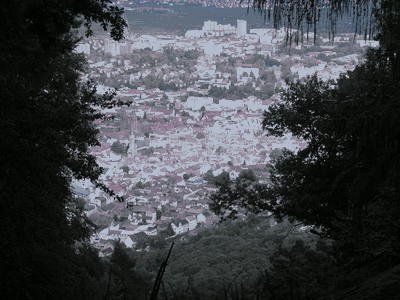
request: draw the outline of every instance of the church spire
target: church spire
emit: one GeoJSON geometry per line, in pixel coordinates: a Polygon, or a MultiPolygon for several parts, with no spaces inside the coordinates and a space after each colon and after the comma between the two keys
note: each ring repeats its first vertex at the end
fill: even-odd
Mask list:
{"type": "Polygon", "coordinates": [[[137,130],[137,118],[135,113],[133,112],[130,118],[130,126],[129,145],[129,149],[128,147],[129,154],[130,156],[135,157],[136,153],[136,144],[135,142],[137,130]]]}

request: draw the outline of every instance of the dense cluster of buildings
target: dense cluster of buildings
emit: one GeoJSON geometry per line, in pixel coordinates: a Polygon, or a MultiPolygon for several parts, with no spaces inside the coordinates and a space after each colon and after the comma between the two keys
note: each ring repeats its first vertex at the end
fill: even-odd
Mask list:
{"type": "MultiPolygon", "coordinates": [[[[119,196],[124,197],[125,201],[121,203],[88,183],[79,181],[72,183],[76,194],[86,200],[86,213],[101,229],[92,241],[101,251],[102,255],[107,255],[112,247],[111,240],[119,239],[129,247],[133,247],[140,235],[152,236],[168,231],[175,235],[194,231],[199,227],[211,224],[217,219],[208,209],[209,195],[216,191],[215,187],[205,179],[207,175],[217,176],[225,171],[234,179],[242,170],[253,169],[261,182],[268,182],[268,173],[265,167],[270,159],[269,154],[275,149],[288,148],[294,151],[304,146],[304,141],[298,141],[289,136],[279,138],[267,137],[262,130],[262,113],[272,104],[281,101],[278,93],[271,97],[259,98],[249,95],[241,99],[216,99],[208,95],[204,86],[226,88],[250,84],[257,90],[261,81],[261,67],[253,64],[239,62],[231,73],[219,70],[215,66],[228,57],[242,59],[255,54],[273,58],[281,63],[292,61],[290,72],[300,78],[317,72],[321,78],[334,78],[344,71],[355,68],[359,55],[348,55],[337,57],[334,46],[328,45],[320,51],[308,52],[304,55],[277,54],[276,50],[285,38],[285,30],[263,29],[250,29],[248,34],[246,22],[238,20],[236,26],[218,24],[212,21],[206,21],[197,39],[191,30],[184,36],[132,36],[121,44],[107,39],[83,41],[76,50],[90,56],[91,70],[89,76],[117,77],[127,74],[131,84],[147,76],[159,76],[178,84],[179,89],[175,91],[141,86],[136,88],[122,87],[117,92],[117,97],[133,102],[129,107],[107,109],[102,112],[111,118],[98,122],[100,146],[91,149],[104,171],[101,180],[119,196]],[[128,57],[134,51],[147,48],[156,53],[166,48],[201,51],[201,55],[195,60],[194,71],[189,74],[183,67],[178,71],[171,69],[167,65],[157,66],[145,65],[139,70],[132,68],[128,57]],[[184,77],[192,79],[194,83],[189,86],[179,85],[184,77]],[[306,67],[302,62],[308,58],[315,64],[306,67]],[[333,60],[319,61],[320,54],[333,60]],[[107,53],[112,56],[97,56],[93,53],[107,53]]],[[[286,87],[280,66],[264,69],[275,74],[275,86],[286,87]]],[[[98,85],[98,92],[106,91],[109,87],[98,85]]]]}
{"type": "MultiPolygon", "coordinates": [[[[169,5],[178,4],[180,3],[191,4],[206,6],[210,6],[222,8],[228,8],[247,7],[247,3],[239,1],[223,0],[156,0],[158,1],[150,0],[142,0],[141,3],[153,3],[169,5]]],[[[127,0],[114,0],[114,2],[121,6],[127,5],[129,4],[133,4],[133,1],[127,0]]]]}
{"type": "Polygon", "coordinates": [[[247,26],[246,21],[238,20],[237,23],[237,27],[233,26],[229,24],[224,24],[226,25],[219,24],[215,21],[205,21],[203,26],[201,30],[189,30],[185,33],[185,37],[190,38],[195,38],[216,37],[220,37],[228,35],[232,35],[235,34],[239,36],[244,36],[247,30],[247,26]]]}

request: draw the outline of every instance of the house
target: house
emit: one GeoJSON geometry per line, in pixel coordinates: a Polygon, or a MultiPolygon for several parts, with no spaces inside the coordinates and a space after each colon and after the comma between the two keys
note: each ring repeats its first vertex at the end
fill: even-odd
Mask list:
{"type": "Polygon", "coordinates": [[[186,220],[188,221],[188,230],[190,231],[196,228],[197,224],[197,219],[195,217],[191,216],[187,217],[186,216],[186,220]]]}
{"type": "MultiPolygon", "coordinates": [[[[93,242],[94,247],[99,250],[102,251],[106,249],[111,249],[112,252],[114,248],[114,244],[111,242],[110,241],[97,238],[98,239],[93,242]]],[[[99,254],[100,258],[101,256],[101,251],[99,254]]]]}
{"type": "Polygon", "coordinates": [[[159,233],[168,229],[168,227],[170,224],[170,222],[163,222],[159,220],[157,222],[157,232],[159,233]]]}
{"type": "Polygon", "coordinates": [[[206,222],[206,218],[204,214],[202,213],[201,213],[197,215],[197,222],[200,223],[204,223],[206,222]]]}
{"type": "Polygon", "coordinates": [[[131,225],[138,225],[142,220],[142,218],[138,215],[133,213],[128,215],[128,219],[131,225]]]}
{"type": "Polygon", "coordinates": [[[134,199],[129,199],[131,200],[127,200],[126,203],[126,208],[133,208],[136,204],[136,200],[134,199]]]}
{"type": "Polygon", "coordinates": [[[97,209],[96,205],[92,204],[85,204],[84,209],[85,214],[89,217],[94,214],[97,210],[97,209]]]}
{"type": "Polygon", "coordinates": [[[189,229],[189,222],[185,219],[180,219],[173,221],[171,224],[173,230],[175,234],[175,235],[187,232],[189,229]]]}
{"type": "Polygon", "coordinates": [[[196,176],[194,176],[190,178],[186,181],[194,185],[200,185],[206,182],[206,181],[201,178],[202,177],[196,176]]]}
{"type": "Polygon", "coordinates": [[[91,203],[92,203],[98,206],[99,207],[103,207],[107,205],[107,199],[105,197],[101,196],[102,197],[98,197],[92,200],[91,199],[91,203]]]}
{"type": "Polygon", "coordinates": [[[179,213],[168,211],[166,212],[161,215],[161,219],[162,221],[166,221],[171,220],[177,217],[179,213]]]}
{"type": "Polygon", "coordinates": [[[112,254],[114,250],[113,251],[113,247],[107,247],[107,248],[100,250],[99,255],[100,258],[106,257],[111,255],[112,254]]]}
{"type": "Polygon", "coordinates": [[[149,226],[145,232],[146,235],[150,235],[151,236],[157,235],[157,226],[151,226],[150,228],[149,226]]]}
{"type": "Polygon", "coordinates": [[[156,209],[152,208],[148,208],[145,212],[145,214],[146,222],[152,224],[156,221],[157,215],[156,209]]]}
{"type": "Polygon", "coordinates": [[[79,197],[86,198],[88,197],[90,193],[89,189],[83,187],[80,183],[76,182],[72,184],[72,189],[75,195],[79,197]]]}
{"type": "Polygon", "coordinates": [[[212,222],[213,217],[212,216],[209,212],[206,211],[197,215],[197,222],[200,223],[207,224],[211,224],[212,222]]]}
{"type": "Polygon", "coordinates": [[[133,205],[132,202],[128,202],[130,203],[127,203],[127,208],[129,208],[133,213],[132,212],[132,217],[134,217],[136,215],[142,216],[142,218],[145,218],[147,223],[153,224],[156,220],[157,214],[155,209],[151,207],[148,207],[140,205],[133,205]]]}
{"type": "Polygon", "coordinates": [[[102,239],[107,240],[114,240],[119,239],[126,244],[128,248],[131,243],[128,239],[127,241],[126,238],[131,235],[138,233],[140,230],[139,226],[136,226],[131,224],[120,226],[120,224],[114,223],[113,223],[107,228],[106,228],[99,232],[98,236],[102,239]],[[126,240],[126,243],[124,241],[126,240]]]}
{"type": "Polygon", "coordinates": [[[251,65],[245,64],[241,64],[241,66],[239,66],[236,68],[237,76],[237,81],[240,82],[246,83],[249,81],[253,80],[253,78],[256,79],[259,77],[259,68],[255,67],[251,65]]]}
{"type": "Polygon", "coordinates": [[[126,247],[131,248],[135,245],[135,243],[131,238],[130,236],[127,236],[119,240],[126,246],[126,247]]]}

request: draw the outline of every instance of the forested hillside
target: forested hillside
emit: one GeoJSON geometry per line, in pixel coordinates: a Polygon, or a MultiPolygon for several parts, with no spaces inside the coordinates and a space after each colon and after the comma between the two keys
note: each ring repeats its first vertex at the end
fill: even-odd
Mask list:
{"type": "MultiPolygon", "coordinates": [[[[290,224],[286,221],[282,223],[277,223],[272,219],[265,216],[251,217],[245,221],[226,222],[213,229],[203,229],[195,236],[176,239],[169,262],[163,277],[163,284],[159,293],[159,299],[207,299],[211,298],[234,299],[288,299],[290,291],[302,297],[316,298],[318,296],[323,296],[337,277],[337,273],[334,266],[334,261],[329,252],[329,241],[323,241],[313,234],[309,232],[309,228],[290,224]]],[[[163,260],[166,256],[171,239],[166,243],[157,243],[158,237],[146,237],[147,242],[138,248],[149,246],[148,251],[136,251],[128,250],[130,257],[137,261],[135,271],[148,284],[146,289],[151,290],[151,285],[163,260]]]]}

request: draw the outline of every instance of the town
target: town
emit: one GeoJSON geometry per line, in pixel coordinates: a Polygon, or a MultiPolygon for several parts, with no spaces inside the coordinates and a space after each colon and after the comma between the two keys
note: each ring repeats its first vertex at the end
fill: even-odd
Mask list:
{"type": "Polygon", "coordinates": [[[297,151],[307,143],[287,135],[281,138],[269,138],[262,128],[262,114],[270,105],[281,101],[281,91],[288,87],[290,81],[303,79],[315,74],[322,80],[336,80],[342,74],[355,68],[367,46],[377,46],[376,42],[354,39],[354,34],[338,34],[333,40],[326,36],[302,36],[303,43],[295,44],[288,35],[298,33],[268,28],[250,29],[245,20],[237,20],[236,24],[219,24],[214,21],[205,21],[202,28],[187,31],[184,36],[129,33],[124,41],[116,42],[106,38],[93,38],[82,41],[75,50],[87,56],[88,70],[81,79],[98,81],[97,93],[114,93],[123,105],[102,110],[107,118],[98,121],[100,146],[90,149],[104,171],[100,181],[125,201],[119,202],[87,181],[73,181],[74,192],[85,204],[85,213],[98,226],[98,232],[91,240],[102,256],[112,253],[113,245],[112,240],[119,239],[128,247],[135,247],[138,237],[160,235],[167,237],[185,233],[194,234],[199,227],[210,226],[218,220],[208,208],[209,196],[217,190],[212,180],[225,171],[233,179],[245,170],[252,170],[260,182],[268,183],[268,164],[274,151],[285,148],[297,151]]]}

